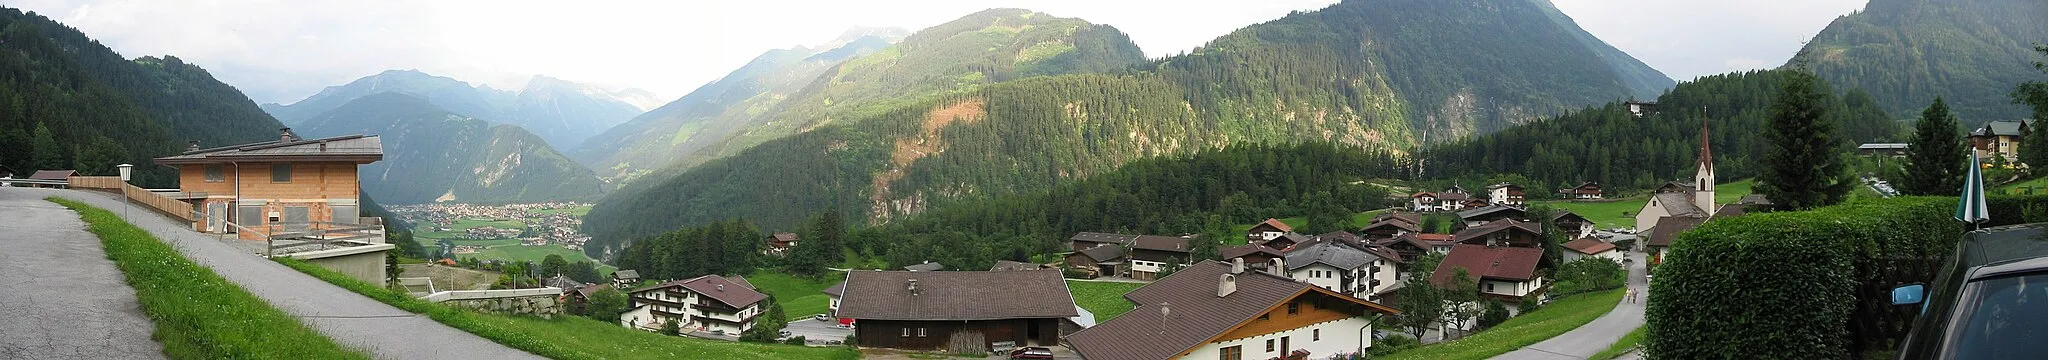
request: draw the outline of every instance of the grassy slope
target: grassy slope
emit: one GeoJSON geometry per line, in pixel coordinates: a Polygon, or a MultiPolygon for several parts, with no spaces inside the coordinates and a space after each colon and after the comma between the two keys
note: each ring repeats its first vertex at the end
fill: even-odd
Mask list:
{"type": "Polygon", "coordinates": [[[786,316],[793,321],[817,314],[826,314],[829,310],[829,297],[821,291],[844,280],[844,272],[832,272],[815,281],[793,276],[779,271],[761,270],[744,277],[761,292],[772,295],[782,304],[786,316]]]}
{"type": "Polygon", "coordinates": [[[1644,327],[1638,327],[1604,350],[1588,358],[1588,360],[1606,360],[1616,358],[1630,350],[1635,348],[1646,336],[1644,327]]]}
{"type": "Polygon", "coordinates": [[[2040,194],[2048,191],[2048,176],[2046,176],[1999,186],[1996,189],[1992,194],[2008,194],[2013,195],[2030,194],[2040,194]]]}
{"type": "Polygon", "coordinates": [[[570,215],[580,217],[586,215],[593,205],[580,205],[578,206],[568,207],[556,209],[552,209],[534,210],[533,213],[546,215],[561,214],[565,213],[570,215]]]}
{"type": "MultiPolygon", "coordinates": [[[[1641,209],[1648,201],[1648,196],[1636,196],[1608,201],[1589,201],[1581,202],[1559,201],[1540,201],[1534,202],[1568,210],[1592,220],[1602,229],[1635,226],[1633,214],[1641,209]]],[[[1752,193],[1754,179],[1721,184],[1716,186],[1716,204],[1734,203],[1742,197],[1752,193]]]]}
{"type": "Polygon", "coordinates": [[[1139,283],[1103,282],[1078,281],[1068,280],[1067,284],[1077,305],[1087,310],[1095,315],[1097,323],[1106,322],[1134,308],[1134,304],[1123,298],[1124,294],[1146,284],[1139,283]]]}
{"type": "Polygon", "coordinates": [[[547,255],[554,254],[559,255],[569,262],[584,261],[590,261],[596,264],[600,273],[608,273],[617,269],[613,266],[600,263],[578,250],[574,250],[558,245],[500,245],[490,247],[473,254],[458,254],[457,257],[474,257],[484,259],[494,259],[512,261],[530,261],[539,264],[547,255]]]}
{"type": "Polygon", "coordinates": [[[1484,359],[1502,354],[1555,337],[1592,321],[1612,310],[1620,302],[1623,292],[1619,289],[1571,296],[1557,301],[1536,311],[1513,318],[1493,328],[1453,341],[1428,345],[1394,354],[1386,359],[1484,359]]]}
{"type": "Polygon", "coordinates": [[[135,292],[142,309],[156,326],[151,338],[163,344],[163,353],[171,359],[264,358],[287,359],[368,359],[367,355],[344,348],[213,272],[183,257],[176,250],[138,228],[126,223],[110,212],[80,203],[52,197],[47,200],[61,204],[81,214],[90,231],[101,239],[109,259],[113,260],[135,292]]]}
{"type": "Polygon", "coordinates": [[[857,359],[858,353],[846,347],[816,348],[788,345],[742,343],[669,336],[626,328],[610,323],[572,316],[564,316],[553,319],[474,313],[420,300],[307,263],[290,259],[280,259],[279,262],[334,284],[405,310],[426,315],[438,322],[472,333],[501,344],[553,359],[661,359],[678,358],[755,359],[857,359]]]}

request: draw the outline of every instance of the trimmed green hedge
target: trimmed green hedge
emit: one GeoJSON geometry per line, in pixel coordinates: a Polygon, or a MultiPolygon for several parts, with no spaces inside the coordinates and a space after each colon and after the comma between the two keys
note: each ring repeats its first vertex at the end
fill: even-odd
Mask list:
{"type": "MultiPolygon", "coordinates": [[[[1952,218],[1956,197],[1908,197],[1856,203],[1800,212],[1764,213],[1715,220],[1680,235],[1668,253],[1649,291],[1647,354],[1657,358],[1744,358],[1764,354],[1780,358],[1841,358],[1864,352],[1889,351],[1903,332],[1914,312],[1888,304],[1889,289],[1897,284],[1930,281],[1939,265],[1960,237],[1962,226],[1952,218]]],[[[1992,203],[1999,207],[2020,207],[2026,199],[2001,198],[1992,203]]],[[[2022,221],[2013,212],[1994,209],[1994,216],[2003,215],[2012,222],[2022,221]]]]}

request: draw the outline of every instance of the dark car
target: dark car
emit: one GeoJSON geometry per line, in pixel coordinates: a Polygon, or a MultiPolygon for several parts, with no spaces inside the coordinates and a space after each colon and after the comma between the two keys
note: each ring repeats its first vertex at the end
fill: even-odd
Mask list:
{"type": "Polygon", "coordinates": [[[1931,285],[1909,284],[1893,289],[1893,304],[1920,304],[1921,310],[1898,353],[1899,359],[2039,359],[2048,351],[2048,300],[2048,223],[1989,228],[1967,233],[1931,285]]]}
{"type": "Polygon", "coordinates": [[[1023,347],[1011,351],[1008,359],[1053,359],[1054,357],[1050,349],[1043,347],[1023,347]]]}

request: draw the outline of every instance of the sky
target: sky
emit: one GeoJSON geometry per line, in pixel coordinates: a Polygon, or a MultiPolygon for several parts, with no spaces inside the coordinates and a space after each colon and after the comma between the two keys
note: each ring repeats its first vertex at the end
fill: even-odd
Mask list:
{"type": "MultiPolygon", "coordinates": [[[[413,69],[503,89],[517,90],[534,74],[613,87],[636,87],[670,100],[712,81],[767,50],[825,43],[853,27],[899,27],[914,31],[987,8],[1016,7],[1116,26],[1153,58],[1186,51],[1233,30],[1298,11],[1321,9],[1334,0],[950,0],[850,1],[754,0],[732,1],[230,0],[0,0],[0,5],[34,11],[75,27],[127,57],[172,55],[202,67],[258,102],[293,103],[322,89],[390,69],[413,69]]],[[[1833,18],[1860,9],[1862,0],[1552,0],[1590,32],[1678,80],[1726,72],[1778,66],[1833,18]]]]}

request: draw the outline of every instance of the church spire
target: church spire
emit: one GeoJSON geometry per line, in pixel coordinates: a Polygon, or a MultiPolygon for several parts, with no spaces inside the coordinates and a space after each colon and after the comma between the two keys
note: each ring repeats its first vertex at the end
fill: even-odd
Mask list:
{"type": "Polygon", "coordinates": [[[1710,130],[1708,124],[1709,120],[1705,115],[1705,109],[1703,108],[1701,140],[1698,159],[1698,166],[1710,172],[1713,166],[1712,161],[1712,156],[1710,150],[1710,130]]]}

